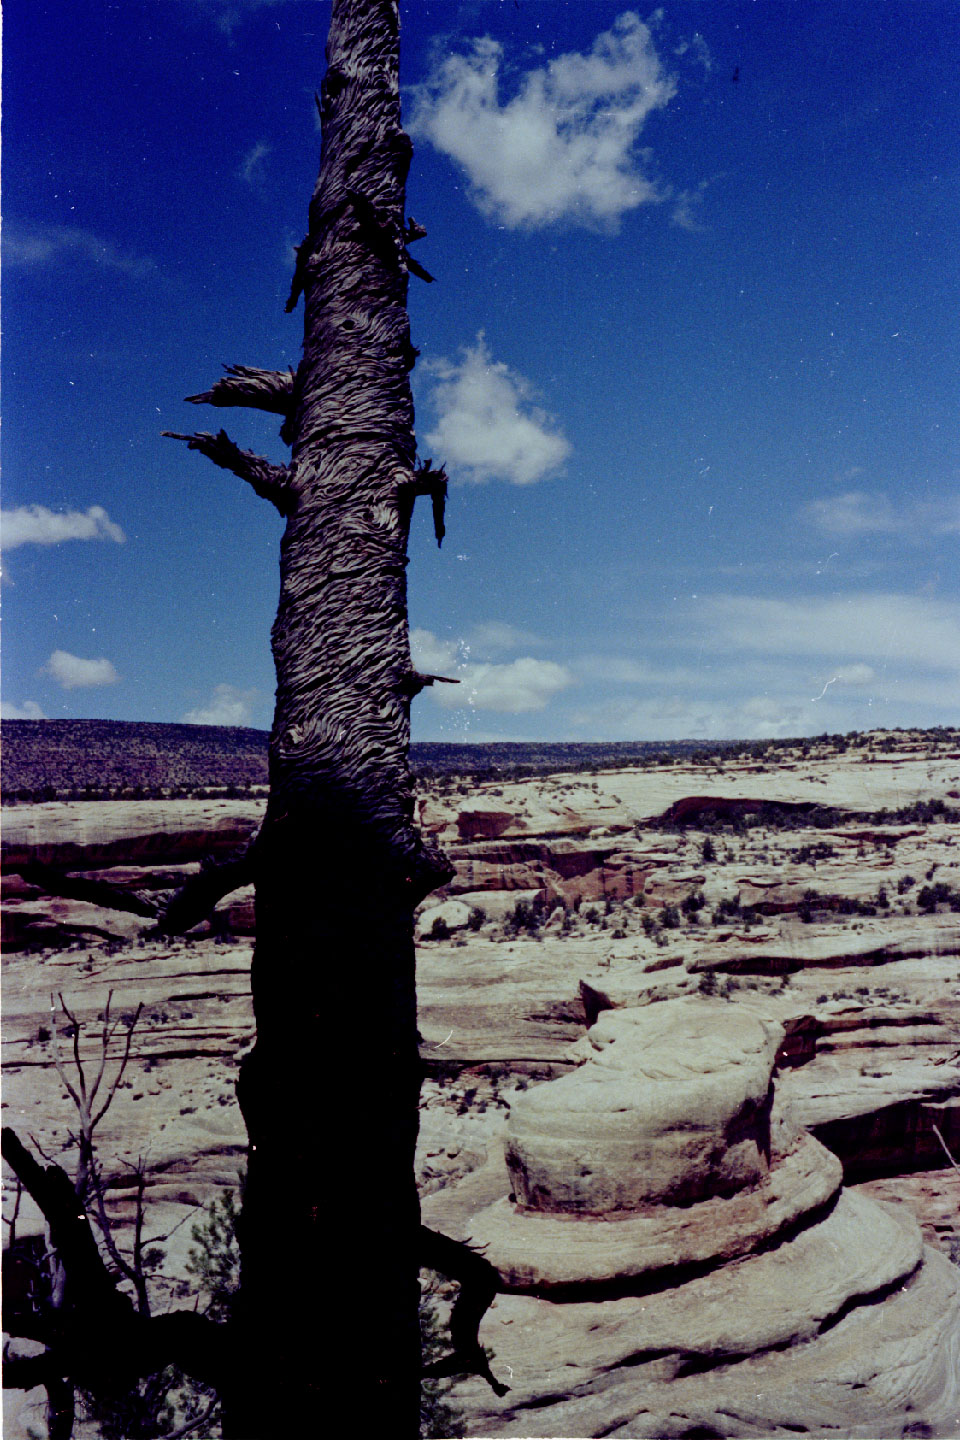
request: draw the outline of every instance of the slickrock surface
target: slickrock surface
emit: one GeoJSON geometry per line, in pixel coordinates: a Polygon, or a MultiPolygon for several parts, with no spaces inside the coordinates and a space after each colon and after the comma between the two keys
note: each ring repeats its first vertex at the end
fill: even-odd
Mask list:
{"type": "Polygon", "coordinates": [[[112,865],[130,866],[136,860],[151,865],[198,858],[206,853],[223,853],[242,843],[257,828],[265,809],[265,800],[164,800],[152,801],[120,800],[103,802],[91,801],[51,802],[11,807],[4,811],[0,855],[7,870],[32,862],[89,870],[112,865]]]}
{"type": "MultiPolygon", "coordinates": [[[[711,1371],[710,1420],[700,1422],[711,1435],[740,1435],[741,1366],[762,1363],[776,1403],[763,1411],[772,1430],[809,1430],[810,1369],[794,1366],[795,1347],[835,1346],[833,1330],[845,1325],[847,1352],[876,1330],[876,1314],[893,1305],[884,1341],[899,1384],[865,1366],[839,1402],[849,1433],[903,1434],[920,1408],[927,1434],[958,1419],[956,1381],[951,1372],[960,1341],[960,1275],[925,1246],[916,1221],[865,1196],[838,1190],[839,1168],[798,1205],[795,1174],[784,1184],[784,1172],[799,1150],[828,1155],[810,1136],[789,1142],[787,1125],[771,1130],[774,1058],[784,1032],[751,1011],[723,1015],[723,1003],[690,996],[600,1019],[581,1070],[519,1097],[507,1126],[506,1159],[512,1194],[481,1210],[467,1237],[499,1271],[507,1293],[496,1300],[481,1326],[481,1340],[495,1347],[497,1374],[510,1376],[511,1389],[494,1401],[460,1385],[459,1396],[471,1417],[470,1433],[504,1435],[691,1434],[671,1424],[701,1398],[687,1378],[711,1371]],[[763,1164],[730,1165],[744,1131],[763,1164]],[[650,1180],[627,1189],[624,1147],[638,1152],[634,1165],[650,1180]],[[764,1218],[785,1196],[791,1194],[789,1224],[764,1218]],[[606,1119],[616,1124],[620,1145],[596,1145],[606,1119]],[[705,1148],[701,1138],[712,1133],[733,1142],[705,1148]],[[934,1294],[942,1304],[936,1317],[924,1309],[934,1294]],[[746,1097],[754,1099],[746,1125],[741,1107],[746,1097]],[[678,1195],[694,1197],[683,1209],[674,1203],[678,1195]],[[720,1212],[740,1207],[733,1224],[720,1212]],[[585,1125],[581,1094],[590,1096],[585,1125]],[[540,1144],[522,1143],[532,1130],[540,1144]]],[[[843,1366],[825,1372],[838,1391],[846,1378],[843,1366]]]]}
{"type": "MultiPolygon", "coordinates": [[[[960,838],[953,809],[960,808],[960,756],[894,736],[896,749],[865,764],[859,752],[781,756],[778,763],[678,764],[457,788],[434,783],[422,799],[423,820],[455,859],[452,885],[427,900],[418,919],[420,1020],[425,1068],[419,1161],[426,1222],[495,1248],[512,1283],[542,1288],[498,1296],[480,1332],[511,1392],[502,1403],[476,1378],[457,1382],[452,1396],[471,1435],[588,1436],[833,1434],[843,1436],[958,1435],[955,1267],[927,1251],[910,1269],[918,1222],[944,1255],[960,1251],[960,1177],[943,1150],[960,1159],[960,838]],[[769,1173],[742,1192],[719,1194],[614,1220],[541,1213],[538,1248],[521,1238],[504,1157],[510,1108],[517,1146],[546,1152],[522,1114],[551,1110],[550,1088],[578,1093],[594,1042],[638,1012],[657,1035],[673,1000],[702,996],[743,1035],[756,1026],[781,1027],[769,1173]],[[862,1303],[877,1249],[892,1268],[877,1303],[862,1303]],[[544,1296],[586,1283],[611,1292],[558,1304],[544,1296]],[[775,1281],[788,1255],[803,1256],[804,1280],[775,1281]],[[621,1290],[665,1269],[679,1272],[640,1295],[621,1290]],[[712,1337],[697,1316],[724,1316],[712,1337]],[[918,815],[876,817],[920,802],[918,815]]],[[[146,1159],[151,1234],[183,1222],[164,1247],[168,1281],[183,1277],[195,1207],[237,1180],[245,1136],[233,1093],[236,1065],[253,1033],[247,986],[254,925],[252,890],[234,892],[189,939],[151,937],[151,918],[123,905],[154,907],[210,854],[225,854],[248,839],[264,810],[256,801],[89,801],[16,806],[4,811],[3,1119],[71,1167],[74,1113],[55,1072],[54,1029],[66,1064],[72,1048],[63,1014],[50,1012],[59,992],[82,1023],[81,1052],[93,1064],[105,998],[129,1019],[144,1002],[124,1083],[97,1136],[116,1214],[132,1217],[131,1163],[146,1159]]],[[[357,1061],[363,1063],[362,986],[358,992],[357,1061]]],[[[574,1167],[559,1188],[580,1192],[574,1167]]]]}

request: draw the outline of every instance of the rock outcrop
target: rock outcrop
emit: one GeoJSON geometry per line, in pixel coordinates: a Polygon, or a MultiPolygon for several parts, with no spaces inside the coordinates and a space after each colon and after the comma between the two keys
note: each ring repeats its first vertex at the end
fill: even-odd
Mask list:
{"type": "MultiPolygon", "coordinates": [[[[512,1389],[496,1400],[474,1380],[454,1389],[473,1436],[729,1436],[792,1433],[901,1436],[918,1420],[928,1435],[957,1419],[960,1396],[955,1366],[960,1340],[960,1274],[925,1244],[908,1215],[842,1188],[840,1163],[774,1106],[773,1068],[784,1030],[773,1020],[695,996],[644,1008],[603,1015],[578,1050],[585,1059],[579,1070],[516,1098],[507,1128],[502,1184],[511,1192],[482,1207],[464,1226],[468,1240],[499,1270],[503,1289],[481,1327],[481,1340],[495,1350],[494,1370],[512,1389]]],[[[478,1172],[488,1192],[493,1164],[478,1172]]]]}

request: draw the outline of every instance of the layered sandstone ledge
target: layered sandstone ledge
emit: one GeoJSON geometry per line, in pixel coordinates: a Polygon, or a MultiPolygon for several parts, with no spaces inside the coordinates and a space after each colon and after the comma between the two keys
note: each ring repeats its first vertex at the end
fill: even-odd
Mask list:
{"type": "Polygon", "coordinates": [[[468,1433],[498,1436],[828,1434],[901,1436],[922,1416],[923,1434],[948,1433],[959,1412],[955,1364],[960,1344],[960,1274],[924,1244],[915,1220],[841,1186],[838,1162],[811,1137],[793,1134],[782,1113],[774,1120],[774,1062],[783,1033],[776,1022],[694,996],[600,1018],[580,1070],[517,1098],[505,1132],[510,1194],[482,1207],[468,1228],[468,1239],[499,1272],[504,1290],[484,1320],[480,1339],[494,1349],[494,1373],[512,1388],[496,1400],[469,1380],[454,1389],[470,1417],[468,1433]],[[822,1385],[832,1390],[833,1413],[823,1415],[822,1385]],[[751,1416],[743,1414],[743,1396],[756,1381],[751,1416]],[[731,1158],[744,1143],[751,1161],[731,1158]],[[878,1345],[887,1369],[873,1363],[878,1345]]]}

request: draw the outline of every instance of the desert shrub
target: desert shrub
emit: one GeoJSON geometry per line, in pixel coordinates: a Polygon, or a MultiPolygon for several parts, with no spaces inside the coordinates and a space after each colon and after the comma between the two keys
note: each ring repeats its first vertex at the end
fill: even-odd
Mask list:
{"type": "Polygon", "coordinates": [[[942,881],[923,886],[917,894],[917,905],[920,910],[929,913],[935,913],[938,907],[942,903],[950,904],[954,908],[953,901],[960,898],[955,896],[950,885],[942,881]]]}
{"type": "Polygon", "coordinates": [[[447,923],[443,917],[439,915],[435,917],[427,938],[435,940],[443,940],[449,938],[451,932],[447,923]]]}
{"type": "Polygon", "coordinates": [[[680,907],[682,911],[688,918],[693,919],[697,914],[705,905],[705,897],[702,890],[698,890],[689,893],[683,900],[680,907]]]}
{"type": "Polygon", "coordinates": [[[487,918],[486,913],[478,906],[473,906],[470,910],[467,923],[467,928],[473,932],[477,932],[481,929],[487,918]]]}
{"type": "Polygon", "coordinates": [[[742,922],[750,912],[740,905],[739,895],[732,897],[726,897],[717,902],[711,917],[712,924],[716,926],[733,922],[742,922]]]}
{"type": "Polygon", "coordinates": [[[703,842],[701,850],[701,858],[706,864],[715,861],[717,857],[716,847],[712,838],[708,835],[703,842]]]}
{"type": "Polygon", "coordinates": [[[835,847],[827,841],[819,841],[802,845],[794,852],[793,859],[796,863],[807,863],[815,865],[817,861],[832,858],[836,855],[835,847]]]}
{"type": "Polygon", "coordinates": [[[538,896],[530,901],[521,899],[516,902],[513,912],[506,921],[506,928],[508,932],[516,935],[522,932],[533,934],[538,933],[542,926],[546,917],[543,901],[538,896]]]}

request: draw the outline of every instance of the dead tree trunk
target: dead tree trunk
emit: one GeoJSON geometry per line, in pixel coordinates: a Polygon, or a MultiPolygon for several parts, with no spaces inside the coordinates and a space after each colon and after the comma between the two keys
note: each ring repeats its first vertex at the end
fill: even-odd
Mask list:
{"type": "Polygon", "coordinates": [[[405,184],[412,148],[399,119],[397,0],[334,0],[321,100],[322,156],[288,309],[305,300],[304,354],[294,378],[236,368],[200,399],[216,404],[252,404],[285,414],[284,433],[293,448],[289,467],[272,467],[232,445],[224,434],[182,437],[246,479],[285,514],[279,608],[272,634],[278,692],[270,752],[270,798],[255,857],[257,936],[252,979],[257,1041],[240,1074],[239,1095],[250,1138],[249,1167],[240,1230],[242,1261],[235,1391],[225,1395],[225,1434],[237,1437],[313,1434],[351,1373],[359,1420],[374,1433],[410,1437],[419,1431],[418,1203],[413,1174],[420,1084],[412,927],[414,905],[449,874],[416,830],[408,754],[410,700],[424,682],[411,667],[406,604],[407,537],[414,496],[444,481],[415,469],[407,283],[405,184]]]}
{"type": "Polygon", "coordinates": [[[291,462],[280,467],[238,447],[224,432],[177,436],[247,482],[284,514],[280,601],[273,633],[278,695],[270,751],[270,794],[264,825],[241,855],[191,881],[160,919],[170,933],[195,922],[226,890],[254,876],[258,930],[251,978],[258,1039],[240,1072],[238,1093],[249,1136],[248,1174],[240,1223],[241,1285],[237,1306],[226,1326],[187,1311],[150,1318],[116,1288],[64,1171],[39,1165],[12,1131],[3,1130],[2,1154],[45,1215],[76,1301],[65,1332],[24,1328],[15,1333],[47,1340],[48,1353],[7,1364],[4,1383],[23,1388],[67,1376],[98,1394],[174,1363],[221,1394],[224,1435],[239,1440],[314,1435],[348,1391],[360,1426],[402,1440],[419,1434],[420,1360],[418,1267],[422,1261],[462,1281],[451,1321],[452,1353],[431,1368],[434,1375],[477,1372],[502,1394],[478,1338],[479,1322],[499,1283],[492,1265],[447,1238],[421,1229],[414,1171],[420,1083],[413,941],[413,908],[453,871],[419,836],[408,764],[409,707],[420,688],[444,677],[417,675],[410,663],[405,580],[409,523],[416,495],[431,495],[436,538],[442,538],[446,476],[428,463],[416,469],[409,373],[414,362],[406,306],[408,272],[431,278],[406,252],[425,231],[403,213],[411,146],[400,125],[397,0],[333,0],[327,67],[320,104],[323,131],[321,166],[287,309],[305,299],[304,356],[294,375],[234,365],[196,403],[252,406],[283,416],[281,435],[292,447],[291,462]]]}

